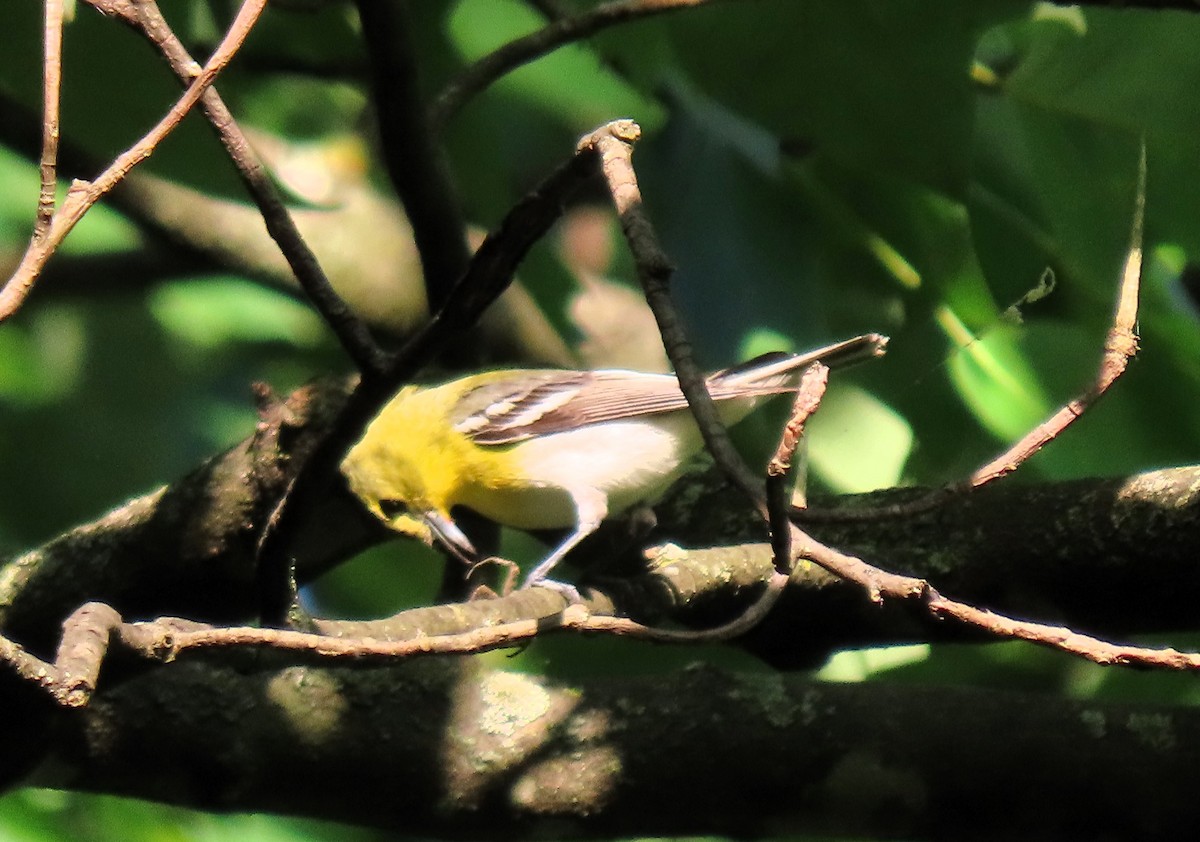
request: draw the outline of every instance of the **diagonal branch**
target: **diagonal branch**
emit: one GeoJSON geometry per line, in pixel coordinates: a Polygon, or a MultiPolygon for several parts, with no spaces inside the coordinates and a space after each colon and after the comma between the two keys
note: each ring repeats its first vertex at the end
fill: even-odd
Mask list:
{"type": "MultiPolygon", "coordinates": [[[[92,181],[77,180],[72,184],[62,207],[54,215],[43,237],[35,237],[12,276],[0,292],[0,323],[15,313],[28,295],[45,263],[84,214],[135,167],[149,157],[166,136],[174,129],[211,86],[218,75],[236,54],[264,8],[266,0],[246,0],[222,42],[204,67],[197,69],[193,61],[186,69],[184,76],[186,90],[159,123],[92,181]]],[[[43,180],[48,172],[43,161],[43,180]]],[[[39,217],[45,210],[40,207],[39,217]]]]}
{"type": "Polygon", "coordinates": [[[601,167],[637,270],[647,303],[654,315],[669,359],[709,453],[735,486],[746,495],[765,516],[762,483],[748,467],[732,443],[705,385],[705,376],[695,361],[693,349],[671,300],[669,285],[674,268],[660,245],[652,225],[645,214],[636,175],[632,165],[633,144],[641,137],[641,128],[632,120],[617,120],[586,136],[580,143],[580,149],[594,149],[601,159],[601,167]]]}
{"type": "Polygon", "coordinates": [[[804,522],[815,522],[826,520],[861,520],[912,516],[936,507],[955,495],[970,492],[1008,475],[1069,427],[1106,393],[1125,371],[1138,349],[1137,323],[1142,265],[1147,166],[1144,140],[1140,147],[1134,208],[1129,245],[1123,265],[1112,323],[1106,335],[1097,374],[1089,386],[1015,443],[961,481],[951,483],[914,500],[884,508],[844,511],[796,510],[793,514],[804,522]]]}
{"type": "Polygon", "coordinates": [[[33,236],[36,243],[48,235],[54,213],[57,179],[57,162],[60,127],[60,103],[62,54],[63,0],[46,0],[44,31],[43,127],[42,146],[39,165],[41,180],[38,207],[33,236]]]}
{"type": "Polygon", "coordinates": [[[1142,266],[1146,183],[1146,149],[1143,141],[1139,155],[1137,188],[1129,247],[1122,270],[1113,322],[1106,336],[1102,358],[1095,380],[1083,393],[1070,401],[999,456],[978,469],[967,479],[953,487],[952,491],[963,491],[976,488],[1007,475],[1070,426],[1100,398],[1125,371],[1138,346],[1137,327],[1138,304],[1142,266]]]}
{"type": "MultiPolygon", "coordinates": [[[[308,247],[264,166],[217,91],[213,89],[205,92],[200,101],[201,109],[218,136],[261,215],[268,232],[275,241],[304,292],[327,323],[348,355],[362,372],[377,373],[385,367],[385,357],[363,324],[334,290],[312,250],[308,247]]],[[[153,43],[160,51],[174,74],[185,84],[189,82],[196,63],[169,25],[154,0],[87,0],[103,13],[117,16],[153,43]]]]}
{"type": "MultiPolygon", "coordinates": [[[[864,586],[872,602],[880,602],[886,597],[905,600],[919,598],[934,617],[950,617],[1003,637],[1018,638],[1078,655],[1101,664],[1134,664],[1180,669],[1200,669],[1200,655],[1169,649],[1151,649],[1114,644],[1058,626],[1015,619],[942,596],[924,579],[894,575],[819,543],[796,526],[794,540],[803,544],[802,554],[830,572],[864,586]]],[[[1099,370],[1092,385],[999,456],[978,469],[967,479],[910,502],[880,509],[831,514],[834,519],[845,513],[856,519],[910,516],[944,503],[949,497],[974,490],[1007,475],[1077,420],[1121,376],[1137,349],[1136,325],[1142,261],[1146,178],[1145,142],[1140,147],[1137,187],[1130,246],[1124,264],[1112,326],[1107,334],[1099,370]]]]}
{"type": "Polygon", "coordinates": [[[701,5],[708,0],[612,0],[574,16],[561,18],[534,32],[505,44],[469,67],[444,87],[431,108],[429,124],[435,134],[441,133],[469,99],[482,91],[506,74],[549,53],[566,44],[584,39],[603,29],[637,19],[701,5]]]}

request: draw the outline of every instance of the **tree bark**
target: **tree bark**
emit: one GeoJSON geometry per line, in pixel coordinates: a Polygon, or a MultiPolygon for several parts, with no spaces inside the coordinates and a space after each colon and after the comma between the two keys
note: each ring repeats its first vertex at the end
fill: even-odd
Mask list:
{"type": "Polygon", "coordinates": [[[178,662],[109,686],[87,709],[60,720],[36,783],[160,800],[209,810],[272,811],[380,826],[399,833],[440,838],[604,838],[653,835],[770,835],[805,833],[898,837],[991,839],[1150,838],[1195,825],[1200,809],[1189,782],[1200,758],[1200,712],[1191,709],[1094,703],[990,689],[823,683],[781,674],[733,674],[700,664],[672,674],[565,682],[484,668],[476,658],[436,659],[371,669],[282,666],[222,659],[178,662]]]}
{"type": "MultiPolygon", "coordinates": [[[[802,832],[898,836],[998,838],[1101,834],[1146,838],[1198,819],[1196,801],[1184,790],[1200,739],[1200,713],[1185,708],[1086,702],[1019,692],[884,684],[834,685],[780,673],[731,674],[702,666],[658,675],[557,681],[488,669],[484,658],[436,657],[396,664],[303,661],[263,650],[183,653],[174,664],[136,661],[126,652],[109,653],[95,698],[81,711],[58,710],[42,693],[0,668],[0,780],[116,793],[215,810],[265,810],[365,823],[438,838],[802,832]]],[[[1004,482],[909,519],[810,523],[817,538],[883,566],[927,577],[945,593],[994,608],[1111,635],[1195,628],[1200,466],[1135,476],[1026,486],[1004,482]]],[[[244,622],[252,613],[253,546],[260,524],[344,397],[341,388],[311,390],[267,406],[257,435],[179,481],[0,567],[0,620],[5,634],[41,654],[51,653],[62,619],[85,599],[104,598],[129,620],[174,613],[217,623],[244,622]]],[[[754,595],[772,566],[759,522],[729,514],[736,498],[709,477],[691,477],[661,506],[658,537],[707,549],[664,552],[649,573],[594,579],[642,618],[706,625],[737,613],[754,595]]],[[[780,668],[816,665],[835,649],[901,641],[978,639],[978,633],[923,615],[919,604],[872,604],[861,591],[816,569],[804,569],[766,621],[739,643],[780,668]]],[[[294,548],[302,579],[311,578],[382,534],[339,494],[336,483],[294,548]]],[[[576,673],[598,646],[645,646],[590,638],[563,643],[576,673]]],[[[887,503],[921,492],[901,489],[832,503],[837,507],[887,503]]],[[[591,554],[615,559],[601,535],[591,554]]],[[[475,609],[469,603],[453,614],[469,625],[475,609]]]]}

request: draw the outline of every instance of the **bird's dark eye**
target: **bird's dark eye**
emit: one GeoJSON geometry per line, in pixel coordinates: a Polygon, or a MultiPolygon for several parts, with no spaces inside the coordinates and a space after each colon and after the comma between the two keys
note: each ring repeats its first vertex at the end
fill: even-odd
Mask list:
{"type": "Polygon", "coordinates": [[[404,501],[393,499],[380,499],[379,504],[380,510],[388,520],[392,520],[397,516],[405,513],[408,508],[404,501]]]}

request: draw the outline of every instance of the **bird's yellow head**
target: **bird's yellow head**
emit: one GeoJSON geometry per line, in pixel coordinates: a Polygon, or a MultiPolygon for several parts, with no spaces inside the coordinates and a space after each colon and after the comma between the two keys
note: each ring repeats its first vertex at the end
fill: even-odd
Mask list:
{"type": "Polygon", "coordinates": [[[398,392],[368,427],[363,437],[348,453],[340,466],[351,491],[378,517],[394,530],[431,544],[436,536],[459,554],[474,555],[475,549],[451,519],[450,510],[455,502],[458,474],[453,458],[457,444],[448,437],[449,429],[445,420],[449,407],[440,390],[408,386],[398,392]]]}

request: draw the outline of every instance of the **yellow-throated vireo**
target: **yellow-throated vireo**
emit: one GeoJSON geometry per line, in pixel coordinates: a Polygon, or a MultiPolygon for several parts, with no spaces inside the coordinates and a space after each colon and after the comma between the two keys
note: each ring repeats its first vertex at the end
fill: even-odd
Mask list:
{"type": "MultiPolygon", "coordinates": [[[[431,543],[435,537],[461,558],[475,558],[476,550],[451,517],[452,508],[462,505],[504,525],[525,529],[573,529],[566,539],[525,577],[523,588],[543,583],[574,594],[574,588],[545,578],[554,566],[607,517],[662,494],[703,444],[675,375],[618,370],[501,370],[472,375],[433,387],[405,386],[388,402],[341,464],[352,492],[389,527],[431,543]]],[[[772,353],[707,377],[706,385],[726,425],[740,421],[764,397],[796,390],[799,370],[817,361],[833,366],[882,354],[887,338],[870,333],[801,355],[772,353]]]]}

